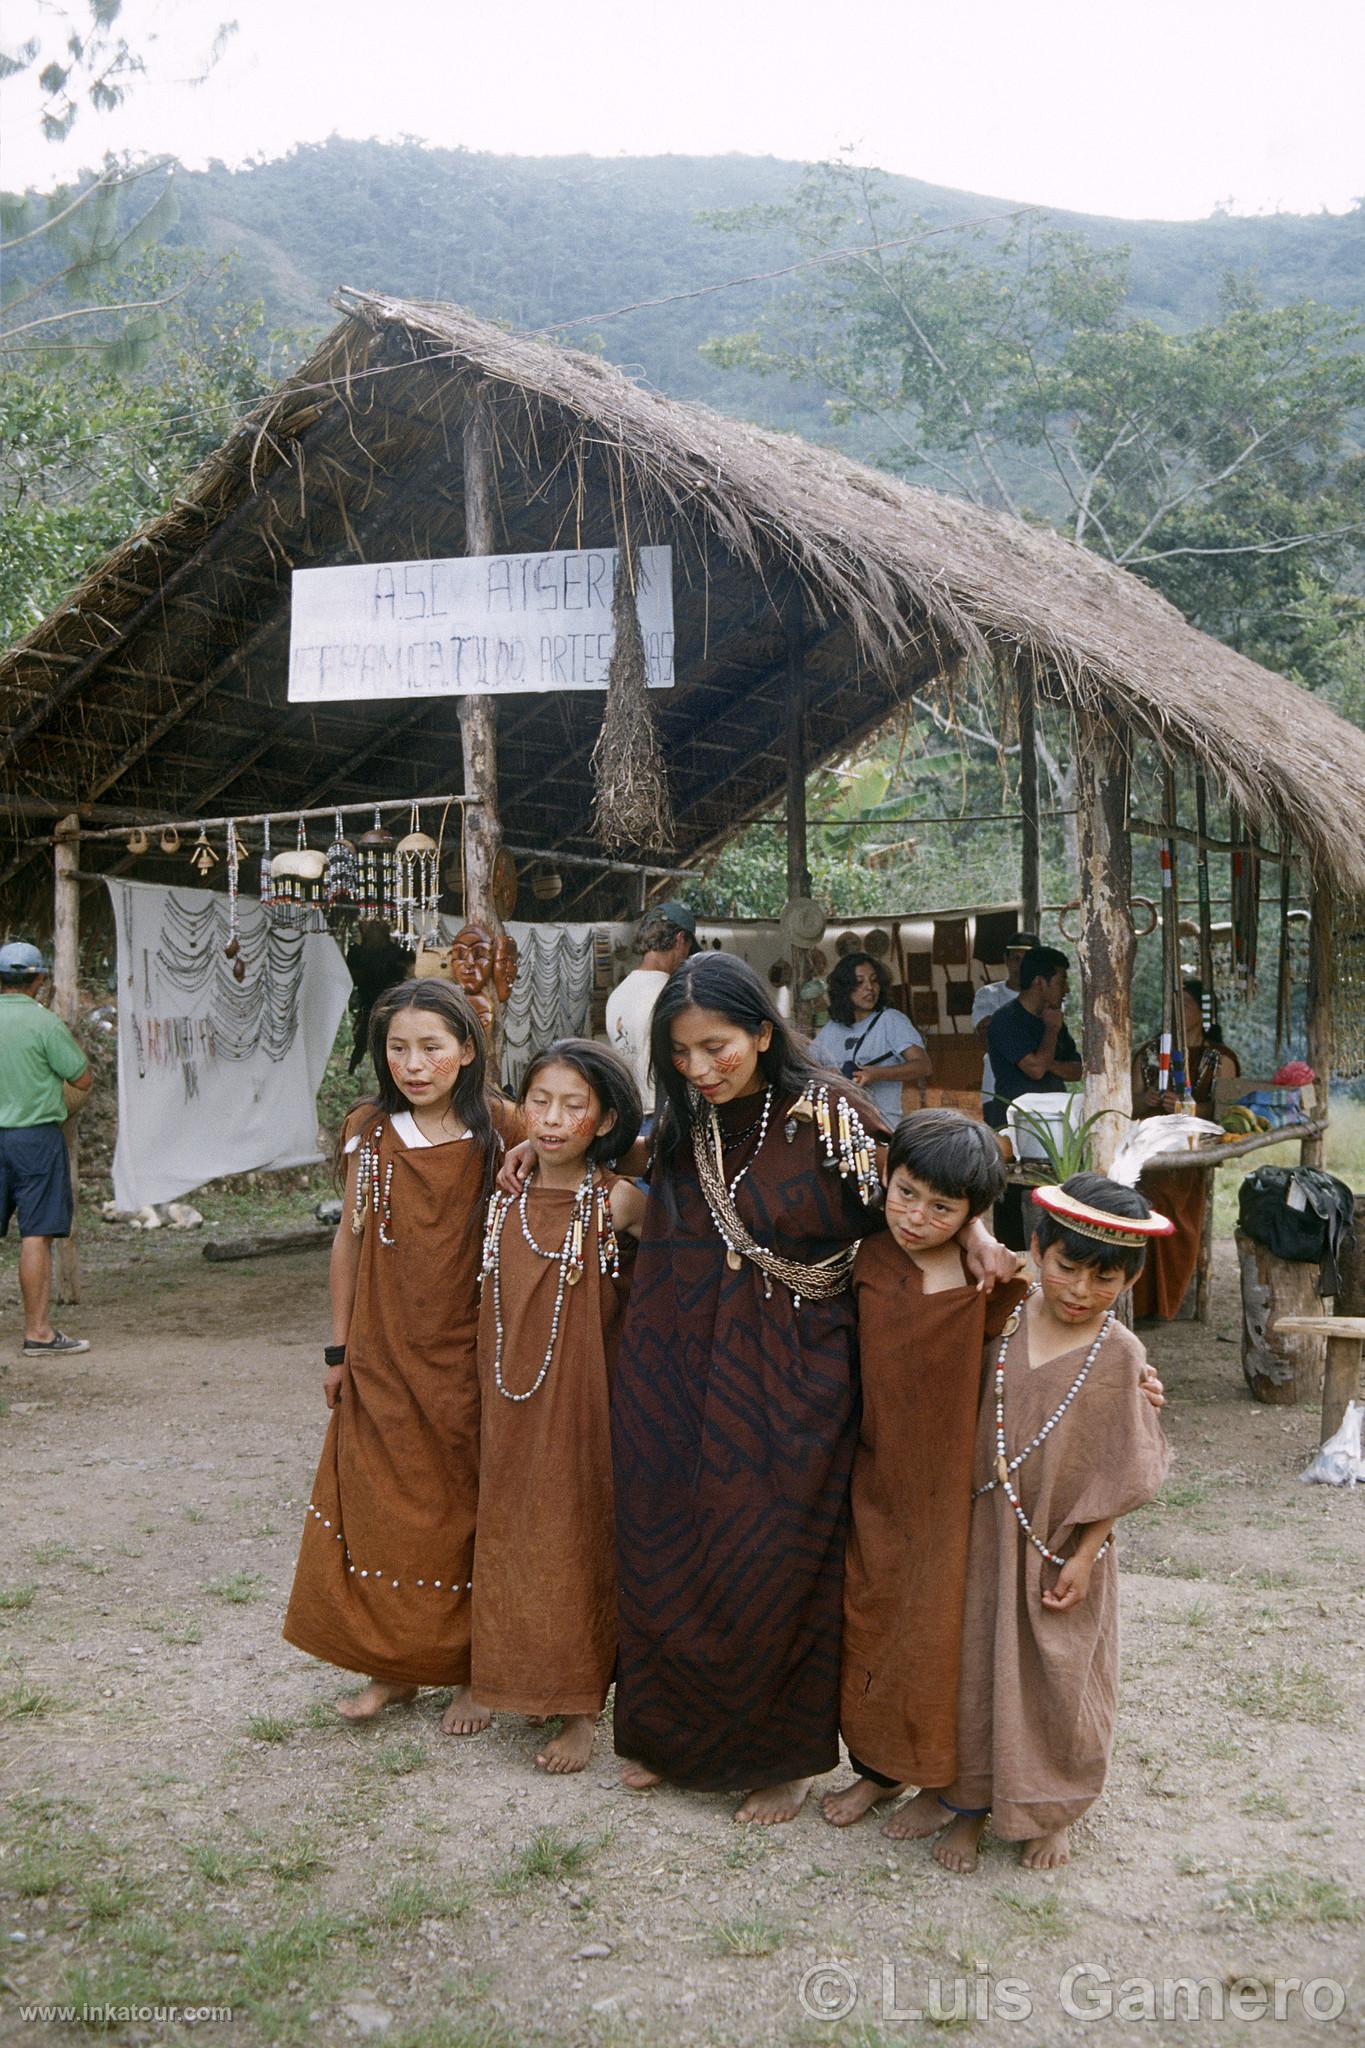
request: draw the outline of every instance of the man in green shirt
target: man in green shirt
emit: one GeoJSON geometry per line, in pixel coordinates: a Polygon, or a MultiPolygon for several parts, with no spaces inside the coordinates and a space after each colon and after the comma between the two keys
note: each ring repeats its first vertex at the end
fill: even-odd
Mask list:
{"type": "Polygon", "coordinates": [[[86,1058],[66,1025],[35,1000],[44,975],[42,956],[30,943],[10,942],[0,946],[0,1235],[8,1235],[10,1221],[17,1213],[20,1235],[19,1280],[25,1319],[24,1355],[84,1352],[89,1341],[70,1337],[53,1328],[50,1318],[52,1239],[70,1235],[73,1212],[70,1172],[62,1128],[67,1114],[62,1084],[87,1092],[92,1078],[86,1058]]]}

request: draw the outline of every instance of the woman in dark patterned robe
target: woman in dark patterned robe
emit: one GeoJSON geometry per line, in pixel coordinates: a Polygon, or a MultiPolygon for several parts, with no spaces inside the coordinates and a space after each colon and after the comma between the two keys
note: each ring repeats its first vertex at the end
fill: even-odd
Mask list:
{"type": "MultiPolygon", "coordinates": [[[[858,1416],[854,1306],[847,1279],[858,1240],[880,1225],[875,1112],[842,1080],[811,1065],[752,969],[729,957],[706,953],[683,965],[665,987],[654,1013],[652,1059],[661,1102],[652,1186],[612,1396],[620,1608],[614,1733],[626,1783],[640,1790],[663,1778],[694,1789],[746,1791],[736,1819],[771,1823],[794,1817],[816,1776],[837,1764],[842,1577],[848,1489],[858,1416]]],[[[967,1254],[976,1270],[994,1271],[994,1241],[978,1226],[967,1254]]]]}

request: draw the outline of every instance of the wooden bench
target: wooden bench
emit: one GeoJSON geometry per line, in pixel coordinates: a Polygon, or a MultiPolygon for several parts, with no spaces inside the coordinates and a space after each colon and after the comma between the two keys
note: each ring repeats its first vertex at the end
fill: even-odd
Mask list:
{"type": "Polygon", "coordinates": [[[1365,1344],[1365,1316],[1292,1316],[1279,1317],[1273,1327],[1279,1332],[1325,1338],[1327,1347],[1321,1411],[1321,1442],[1326,1442],[1339,1428],[1349,1401],[1357,1396],[1360,1381],[1362,1348],[1365,1344]]]}

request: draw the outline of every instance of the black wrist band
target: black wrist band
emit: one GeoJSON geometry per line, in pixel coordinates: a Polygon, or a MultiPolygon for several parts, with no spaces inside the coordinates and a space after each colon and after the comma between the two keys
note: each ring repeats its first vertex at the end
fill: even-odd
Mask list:
{"type": "Polygon", "coordinates": [[[346,1356],[346,1343],[326,1345],[323,1353],[325,1366],[330,1369],[344,1364],[346,1356]]]}

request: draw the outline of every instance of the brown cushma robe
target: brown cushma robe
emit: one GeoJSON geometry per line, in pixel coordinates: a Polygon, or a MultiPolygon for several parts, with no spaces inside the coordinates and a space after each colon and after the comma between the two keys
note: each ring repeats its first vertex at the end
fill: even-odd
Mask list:
{"type": "MultiPolygon", "coordinates": [[[[332,1412],[312,1493],[283,1634],[294,1646],[339,1667],[401,1684],[466,1684],[470,1670],[470,1602],[478,1478],[477,1277],[482,1245],[484,1157],[473,1139],[410,1150],[395,1134],[386,1115],[374,1109],[347,1128],[379,1133],[380,1187],[392,1163],[390,1244],[381,1243],[373,1210],[367,1210],[341,1399],[332,1412]]],[[[521,1136],[515,1113],[499,1103],[494,1120],[507,1143],[521,1136]]]]}
{"type": "MultiPolygon", "coordinates": [[[[617,1752],[696,1790],[747,1789],[831,1770],[836,1764],[843,1565],[849,1476],[858,1420],[852,1293],[795,1307],[790,1293],[746,1261],[732,1272],[701,1192],[689,1146],[674,1161],[677,1220],[669,1216],[657,1176],[648,1206],[611,1397],[621,1631],[613,1724],[617,1752]]],[[[735,1202],[758,1241],[800,1262],[815,1262],[881,1226],[848,1182],[824,1166],[813,1124],[796,1123],[791,1144],[784,1137],[787,1100],[776,1101],[761,1150],[756,1139],[759,1098],[722,1105],[717,1115],[736,1140],[724,1155],[727,1179],[751,1162],[735,1202]]]]}
{"type": "MultiPolygon", "coordinates": [[[[582,1281],[565,1289],[555,1349],[545,1380],[528,1401],[511,1401],[497,1389],[494,1372],[495,1337],[492,1277],[485,1278],[479,1321],[480,1485],[474,1571],[472,1683],[477,1699],[490,1707],[536,1714],[592,1714],[601,1711],[613,1675],[616,1653],[616,1581],[608,1388],[635,1244],[621,1238],[621,1277],[600,1273],[595,1210],[584,1248],[582,1281]]],[[[527,1245],[515,1204],[504,1220],[500,1245],[500,1291],[504,1332],[502,1378],[512,1394],[533,1386],[544,1360],[559,1277],[559,1261],[542,1259],[527,1245]]],[[[574,1191],[545,1189],[532,1182],[527,1207],[529,1228],[546,1250],[561,1247],[573,1212],[574,1191]]]]}
{"type": "Polygon", "coordinates": [[[1021,1281],[982,1296],[971,1284],[926,1294],[919,1268],[886,1233],[863,1242],[854,1270],[863,1406],[851,1486],[851,1521],[844,1586],[844,1633],[841,1684],[841,1731],[852,1756],[881,1774],[920,1786],[947,1786],[956,1771],[956,1724],[960,1644],[982,1348],[987,1337],[998,1333],[1027,1290],[1021,1281]]]}
{"type": "MultiPolygon", "coordinates": [[[[1059,1572],[1029,1542],[999,1486],[973,1502],[963,1634],[957,1780],[947,1796],[955,1807],[991,1810],[991,1828],[1001,1840],[1025,1840],[1058,1830],[1083,1815],[1103,1788],[1114,1733],[1119,1658],[1118,1569],[1114,1546],[1095,1564],[1086,1600],[1061,1615],[1042,1606],[1041,1590],[1055,1585],[1059,1572]]],[[[1076,1399],[1041,1447],[1031,1453],[1013,1476],[1029,1524],[1052,1552],[1069,1555],[1078,1527],[1125,1514],[1153,1497],[1169,1468],[1170,1452],[1155,1414],[1137,1385],[1146,1352],[1130,1331],[1113,1325],[1076,1399]]],[[[1007,1454],[1013,1458],[1058,1408],[1084,1362],[1087,1347],[1078,1346],[1031,1371],[1024,1328],[1027,1310],[1006,1357],[1005,1422],[1007,1454]]],[[[974,1485],[990,1480],[996,1453],[993,1361],[986,1375],[977,1434],[974,1485]]]]}

